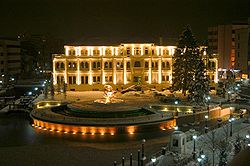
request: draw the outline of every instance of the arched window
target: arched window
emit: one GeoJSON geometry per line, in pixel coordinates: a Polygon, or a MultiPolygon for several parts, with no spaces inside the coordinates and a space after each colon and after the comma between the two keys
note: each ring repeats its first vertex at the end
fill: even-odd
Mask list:
{"type": "Polygon", "coordinates": [[[162,62],[162,68],[165,68],[166,67],[165,62],[162,62]]]}
{"type": "Polygon", "coordinates": [[[112,68],[112,62],[109,62],[109,68],[112,68]]]}
{"type": "Polygon", "coordinates": [[[62,69],[66,68],[65,67],[64,63],[62,62],[61,61],[60,68],[62,69]]]}
{"type": "Polygon", "coordinates": [[[141,67],[140,61],[135,61],[134,66],[135,67],[141,67]]]}
{"type": "Polygon", "coordinates": [[[108,62],[105,62],[104,64],[104,68],[107,69],[108,67],[108,62]]]}
{"type": "Polygon", "coordinates": [[[74,68],[76,68],[76,63],[74,61],[72,64],[73,69],[74,68]]]}
{"type": "Polygon", "coordinates": [[[145,64],[145,68],[148,68],[149,66],[149,64],[146,60],[145,64]]]}
{"type": "Polygon", "coordinates": [[[81,68],[85,68],[85,63],[83,62],[81,62],[80,65],[81,68]]]}
{"type": "Polygon", "coordinates": [[[127,68],[130,69],[130,62],[127,62],[127,68]]]}
{"type": "Polygon", "coordinates": [[[69,69],[70,68],[72,67],[72,63],[70,61],[68,64],[69,69]]]}
{"type": "Polygon", "coordinates": [[[81,55],[87,55],[88,54],[88,50],[83,49],[82,51],[81,49],[81,55]]]}
{"type": "Polygon", "coordinates": [[[155,62],[155,68],[159,67],[158,66],[158,62],[155,62]]]}
{"type": "Polygon", "coordinates": [[[116,67],[118,68],[122,67],[120,65],[120,61],[119,63],[118,61],[116,67]]]}
{"type": "Polygon", "coordinates": [[[56,69],[60,69],[59,68],[60,65],[58,61],[56,64],[56,69]]]}
{"type": "Polygon", "coordinates": [[[166,68],[169,69],[170,69],[170,63],[168,62],[166,62],[166,68]]]}
{"type": "Polygon", "coordinates": [[[207,63],[208,69],[211,69],[211,61],[208,61],[208,65],[207,63]]]}
{"type": "Polygon", "coordinates": [[[97,62],[97,68],[100,68],[101,64],[100,66],[100,62],[97,62]]]}
{"type": "Polygon", "coordinates": [[[93,62],[93,68],[96,68],[96,62],[93,62]]]}
{"type": "Polygon", "coordinates": [[[212,69],[215,69],[215,62],[212,62],[212,66],[211,64],[212,69]]]}
{"type": "Polygon", "coordinates": [[[85,68],[89,68],[89,66],[88,62],[85,62],[85,68]]]}

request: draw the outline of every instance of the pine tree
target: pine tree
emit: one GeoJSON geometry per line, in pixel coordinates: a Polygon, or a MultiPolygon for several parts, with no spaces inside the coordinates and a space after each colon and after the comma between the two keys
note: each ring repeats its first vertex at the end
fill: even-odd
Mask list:
{"type": "Polygon", "coordinates": [[[181,90],[183,95],[185,96],[192,80],[194,76],[197,59],[199,58],[199,51],[196,40],[193,35],[191,30],[190,27],[187,27],[180,36],[180,37],[177,48],[176,47],[175,53],[173,57],[173,77],[172,82],[173,80],[172,89],[173,91],[177,91],[181,90]]]}
{"type": "Polygon", "coordinates": [[[189,91],[189,98],[191,101],[192,102],[198,105],[205,105],[206,100],[205,100],[209,93],[210,86],[209,85],[209,80],[207,76],[205,74],[206,70],[205,69],[205,65],[202,59],[202,57],[199,57],[199,58],[196,65],[195,75],[193,81],[192,79],[190,84],[189,91]]]}

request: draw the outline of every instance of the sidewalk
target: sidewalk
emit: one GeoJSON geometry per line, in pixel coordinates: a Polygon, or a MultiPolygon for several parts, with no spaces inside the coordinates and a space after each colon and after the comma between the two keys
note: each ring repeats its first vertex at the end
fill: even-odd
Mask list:
{"type": "MultiPolygon", "coordinates": [[[[204,155],[205,153],[206,158],[209,163],[212,163],[213,153],[213,142],[214,144],[214,161],[215,165],[218,165],[219,159],[219,154],[221,147],[222,149],[221,141],[227,139],[228,139],[229,145],[227,148],[230,152],[228,156],[228,161],[232,160],[234,156],[234,145],[233,145],[236,141],[236,137],[239,136],[243,138],[250,132],[250,123],[243,123],[244,119],[240,119],[233,122],[232,127],[232,132],[233,134],[231,138],[230,136],[231,124],[226,124],[226,125],[219,128],[213,130],[205,134],[198,136],[195,142],[196,148],[196,154],[198,158],[198,156],[202,150],[204,155]]],[[[190,141],[186,143],[186,154],[182,155],[177,155],[170,152],[166,153],[166,155],[162,155],[158,157],[157,156],[157,160],[154,164],[154,166],[169,166],[180,165],[185,166],[183,165],[192,166],[199,165],[197,161],[192,161],[193,152],[194,146],[194,141],[190,141]],[[188,161],[191,161],[187,163],[189,164],[183,164],[188,161]],[[181,161],[182,159],[182,163],[178,162],[178,160],[181,161]]],[[[146,165],[149,166],[153,166],[153,162],[151,162],[146,165]]]]}

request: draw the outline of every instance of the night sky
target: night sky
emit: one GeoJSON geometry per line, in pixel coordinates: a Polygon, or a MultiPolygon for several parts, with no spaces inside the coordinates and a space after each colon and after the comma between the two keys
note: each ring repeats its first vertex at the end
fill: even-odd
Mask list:
{"type": "Polygon", "coordinates": [[[207,38],[207,27],[212,25],[230,23],[231,21],[247,19],[250,15],[250,0],[0,0],[0,36],[14,36],[20,33],[39,34],[40,35],[48,34],[63,39],[67,42],[90,42],[96,40],[109,43],[111,42],[131,40],[148,41],[157,40],[161,35],[164,40],[168,38],[176,38],[186,24],[190,24],[194,33],[198,39],[202,40],[207,38]]]}

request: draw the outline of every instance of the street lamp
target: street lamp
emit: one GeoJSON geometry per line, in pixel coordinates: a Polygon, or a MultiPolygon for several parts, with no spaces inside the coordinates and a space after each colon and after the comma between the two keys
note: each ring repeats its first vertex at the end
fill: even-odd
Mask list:
{"type": "Polygon", "coordinates": [[[246,136],[247,142],[247,146],[250,147],[250,135],[248,133],[246,136]]]}
{"type": "Polygon", "coordinates": [[[208,131],[208,115],[205,115],[206,122],[205,129],[205,133],[209,132],[208,131]]]}
{"type": "Polygon", "coordinates": [[[178,130],[178,126],[175,126],[173,127],[176,132],[178,130]]]}
{"type": "Polygon", "coordinates": [[[155,166],[156,158],[154,155],[151,159],[151,160],[153,164],[153,166],[155,166]]]}
{"type": "Polygon", "coordinates": [[[230,127],[230,135],[232,138],[233,126],[233,121],[235,121],[235,118],[233,117],[229,119],[230,127]]]}
{"type": "Polygon", "coordinates": [[[145,159],[146,161],[146,158],[144,152],[144,147],[146,140],[147,139],[142,139],[142,143],[141,147],[142,151],[141,158],[142,162],[141,160],[141,165],[143,166],[144,162],[145,159]]]}
{"type": "Polygon", "coordinates": [[[197,135],[193,135],[192,139],[193,137],[193,157],[195,160],[196,156],[196,143],[197,135]]]}

